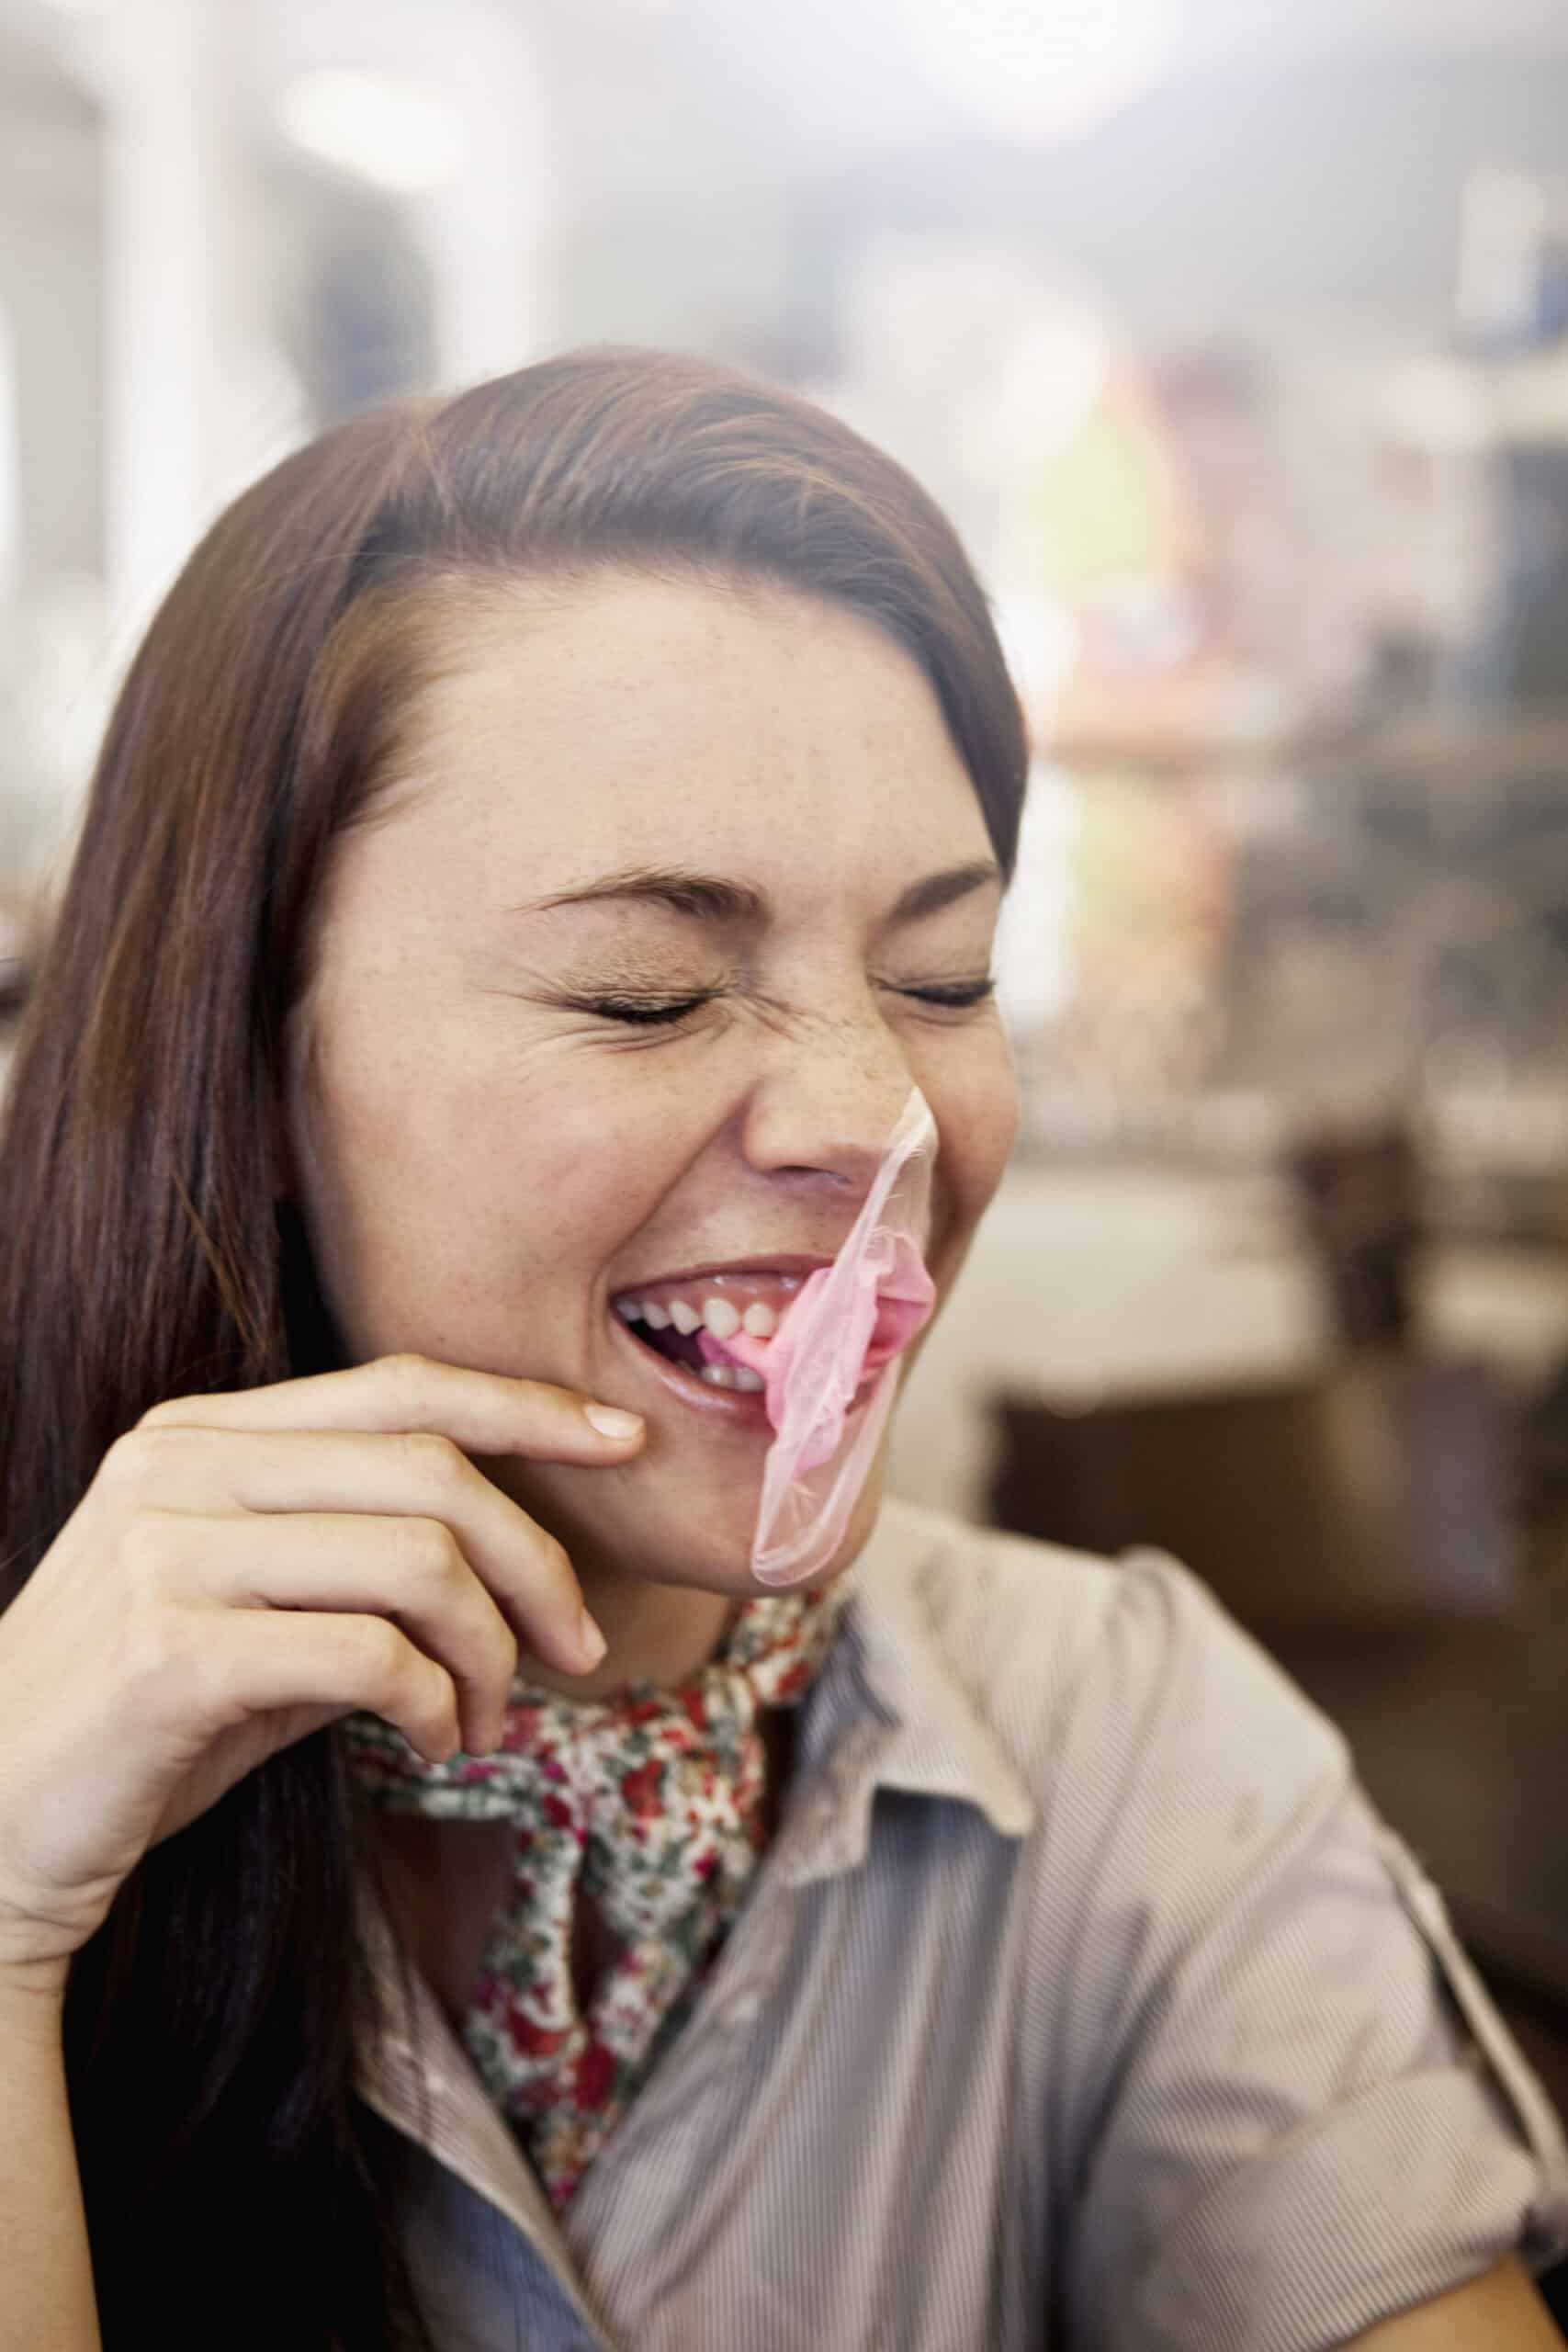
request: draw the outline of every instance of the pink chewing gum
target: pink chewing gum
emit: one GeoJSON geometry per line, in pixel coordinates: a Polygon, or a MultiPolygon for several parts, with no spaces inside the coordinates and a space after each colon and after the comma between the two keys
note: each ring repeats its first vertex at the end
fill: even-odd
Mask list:
{"type": "Polygon", "coordinates": [[[769,1340],[740,1332],[722,1341],[705,1330],[697,1339],[705,1360],[743,1364],[764,1377],[766,1411],[775,1433],[766,1458],[751,1567],[760,1583],[792,1585],[829,1564],[843,1537],[855,1501],[872,1465],[897,1388],[897,1360],[931,1317],[936,1293],[924,1261],[937,1136],[933,1117],[917,1088],[908,1099],[857,1222],[831,1264],[809,1277],[769,1340]]]}
{"type": "Polygon", "coordinates": [[[776,1430],[785,1424],[791,1382],[800,1382],[815,1334],[823,1352],[824,1387],[821,1411],[816,1416],[817,1434],[801,1466],[829,1457],[840,1439],[844,1413],[863,1386],[902,1351],[928,1320],[934,1303],[934,1287],[918,1251],[903,1232],[891,1236],[891,1251],[868,1250],[855,1268],[853,1287],[828,1297],[836,1269],[824,1267],[808,1278],[772,1339],[762,1340],[740,1330],[725,1341],[702,1329],[695,1336],[705,1362],[743,1364],[764,1378],[767,1413],[776,1430]]]}

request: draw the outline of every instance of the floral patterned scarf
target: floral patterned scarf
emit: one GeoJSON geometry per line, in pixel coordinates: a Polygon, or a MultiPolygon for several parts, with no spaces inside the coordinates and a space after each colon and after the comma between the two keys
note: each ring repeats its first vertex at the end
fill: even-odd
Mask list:
{"type": "Polygon", "coordinates": [[[378,1716],[356,1713],[339,1725],[355,1774],[375,1804],[446,1819],[512,1819],[517,1833],[513,1892],[494,1922],[462,2034],[487,2089],[517,2131],[554,2205],[560,2211],[682,2024],[742,1901],[764,1844],[768,1756],[758,1720],[762,1710],[799,1702],[829,1649],[848,1591],[842,1578],[824,1591],[761,1597],[742,1605],[721,1652],[690,1686],[671,1695],[642,1683],[604,1702],[581,1702],[514,1684],[502,1748],[493,1757],[456,1756],[434,1767],[378,1716]],[[580,2012],[570,1960],[578,1888],[591,1895],[616,1948],[584,2012],[580,2012]]]}

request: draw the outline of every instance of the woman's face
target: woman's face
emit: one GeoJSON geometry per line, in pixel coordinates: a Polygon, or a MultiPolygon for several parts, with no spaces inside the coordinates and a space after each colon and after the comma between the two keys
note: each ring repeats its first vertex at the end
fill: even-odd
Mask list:
{"type": "MultiPolygon", "coordinates": [[[[317,910],[313,975],[290,1039],[292,1166],[325,1295],[351,1361],[402,1351],[564,1385],[646,1416],[647,1447],[619,1469],[487,1462],[487,1473],[565,1542],[580,1571],[743,1592],[769,1429],[757,1395],[716,1387],[654,1351],[643,1302],[665,1313],[661,1348],[712,1298],[773,1312],[847,1238],[912,1083],[939,1123],[929,1263],[941,1296],[951,1287],[1015,1135],[1013,1075],[995,1006],[931,1002],[987,978],[1000,888],[978,802],[922,672],[874,626],[833,606],[769,590],[726,592],[612,576],[559,596],[489,591],[444,626],[450,660],[414,713],[408,785],[341,840],[317,910]]],[[[881,1468],[869,1480],[838,1560],[852,1558],[874,1516],[881,1468]]]]}

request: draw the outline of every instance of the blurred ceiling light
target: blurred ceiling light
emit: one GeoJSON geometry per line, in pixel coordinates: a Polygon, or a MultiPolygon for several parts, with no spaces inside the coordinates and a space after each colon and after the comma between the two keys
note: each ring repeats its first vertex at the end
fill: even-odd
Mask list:
{"type": "Polygon", "coordinates": [[[899,0],[919,61],[935,83],[996,126],[1022,134],[1047,135],[1073,131],[1108,114],[1157,77],[1176,43],[1179,0],[899,0]]]}
{"type": "Polygon", "coordinates": [[[463,121],[454,107],[381,74],[344,70],[320,70],[288,83],[276,102],[275,117],[281,130],[296,148],[393,194],[416,194],[430,191],[451,178],[461,160],[465,143],[463,121]]]}

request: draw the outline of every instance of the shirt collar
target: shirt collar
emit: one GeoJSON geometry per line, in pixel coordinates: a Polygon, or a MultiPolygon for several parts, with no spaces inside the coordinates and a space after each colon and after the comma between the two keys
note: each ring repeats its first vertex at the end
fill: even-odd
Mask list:
{"type": "Polygon", "coordinates": [[[498,2209],[530,2240],[574,2310],[583,2346],[608,2352],[606,2342],[590,2315],[560,2223],[499,2108],[484,2095],[468,2055],[412,1959],[399,1952],[394,1928],[371,1889],[364,1884],[357,1890],[357,1912],[363,1946],[375,1986],[379,2029],[355,2045],[355,2090],[363,2102],[498,2209]]]}
{"type": "MultiPolygon", "coordinates": [[[[852,1870],[866,1859],[874,1796],[879,1789],[969,1805],[1002,1838],[1020,1838],[1032,1827],[1036,1812],[1028,1790],[949,1657],[927,1602],[931,1531],[928,1517],[888,1502],[856,1564],[841,1629],[801,1712],[798,1780],[769,1868],[784,1884],[800,1886],[852,1870]]],[[[434,2150],[446,2165],[509,2216],[534,2242],[577,2310],[588,2343],[602,2344],[581,2303],[570,2255],[555,2216],[502,2118],[478,2091],[466,2054],[412,1960],[400,1967],[393,1931],[367,1887],[360,1890],[364,1941],[388,2019],[382,2035],[356,2052],[359,2095],[395,2127],[434,2150]]]]}
{"type": "Polygon", "coordinates": [[[802,1762],[818,1761],[801,1791],[804,1826],[777,1857],[783,1874],[797,1884],[828,1877],[863,1862],[868,1847],[873,1803],[879,1788],[968,1804],[1001,1837],[1021,1838],[1034,1826],[1035,1807],[1029,1790],[943,1650],[922,1597],[919,1554],[931,1544],[929,1522],[896,1501],[888,1501],[854,1566],[852,1595],[840,1635],[808,1702],[802,1762]]]}

